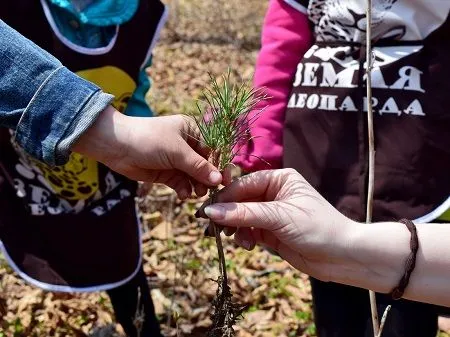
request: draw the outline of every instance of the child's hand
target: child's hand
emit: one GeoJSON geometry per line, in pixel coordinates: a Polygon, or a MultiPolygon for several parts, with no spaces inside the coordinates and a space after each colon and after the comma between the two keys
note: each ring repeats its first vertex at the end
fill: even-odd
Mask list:
{"type": "Polygon", "coordinates": [[[100,116],[96,122],[78,141],[72,149],[92,157],[131,179],[154,183],[162,183],[174,189],[182,200],[192,195],[192,185],[198,197],[205,195],[208,187],[219,185],[222,181],[222,174],[210,163],[205,158],[209,156],[209,151],[200,140],[200,135],[194,122],[187,117],[177,116],[143,118],[126,116],[111,108],[107,108],[100,116]]]}

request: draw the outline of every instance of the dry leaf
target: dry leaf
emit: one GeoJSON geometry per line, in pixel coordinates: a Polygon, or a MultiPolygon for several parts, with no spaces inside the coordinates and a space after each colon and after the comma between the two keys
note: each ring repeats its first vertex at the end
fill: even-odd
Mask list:
{"type": "Polygon", "coordinates": [[[155,239],[162,240],[166,240],[172,237],[172,223],[163,221],[165,222],[160,223],[151,230],[150,233],[151,237],[155,239]]]}

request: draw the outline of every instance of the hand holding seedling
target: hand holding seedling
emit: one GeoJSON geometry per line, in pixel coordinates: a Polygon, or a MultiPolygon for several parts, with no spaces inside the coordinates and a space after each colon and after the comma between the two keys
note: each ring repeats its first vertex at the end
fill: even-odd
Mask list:
{"type": "Polygon", "coordinates": [[[112,169],[132,179],[153,183],[161,183],[173,188],[181,199],[189,197],[192,193],[193,186],[197,196],[205,196],[208,187],[214,187],[222,183],[222,176],[218,168],[206,160],[211,151],[203,144],[197,125],[190,118],[183,116],[173,116],[148,118],[128,117],[111,107],[103,112],[92,127],[88,129],[71,150],[90,156],[103,163],[112,169]]]}
{"type": "MultiPolygon", "coordinates": [[[[225,228],[225,232],[230,235],[235,233],[235,241],[244,248],[250,250],[257,244],[269,247],[277,252],[295,268],[320,280],[340,283],[368,289],[387,294],[397,285],[403,273],[405,260],[410,252],[410,234],[403,223],[395,222],[365,224],[356,222],[343,215],[327,201],[296,171],[291,169],[261,171],[241,177],[215,195],[215,204],[208,201],[200,208],[199,215],[206,218],[225,228]]],[[[444,235],[450,232],[447,226],[437,225],[421,238],[421,244],[429,255],[419,257],[417,273],[423,268],[427,270],[423,275],[414,274],[406,295],[443,303],[442,295],[450,273],[445,273],[446,278],[442,277],[442,251],[446,249],[445,240],[436,241],[435,232],[441,230],[444,235]],[[433,284],[440,292],[430,290],[429,284],[433,284]],[[437,280],[442,280],[443,288],[437,286],[437,280]]],[[[429,224],[425,224],[419,231],[428,231],[429,224]]],[[[444,300],[448,303],[450,296],[444,300]]]]}
{"type": "Polygon", "coordinates": [[[252,250],[257,243],[275,250],[286,260],[296,268],[306,273],[322,280],[329,281],[334,267],[341,264],[345,256],[340,253],[344,251],[337,248],[347,243],[345,234],[350,225],[351,221],[333,207],[296,171],[291,169],[261,171],[247,175],[237,180],[216,194],[216,203],[210,205],[208,201],[199,212],[202,216],[207,217],[217,224],[225,227],[225,234],[230,235],[235,234],[235,240],[239,245],[248,250],[252,250]]]}

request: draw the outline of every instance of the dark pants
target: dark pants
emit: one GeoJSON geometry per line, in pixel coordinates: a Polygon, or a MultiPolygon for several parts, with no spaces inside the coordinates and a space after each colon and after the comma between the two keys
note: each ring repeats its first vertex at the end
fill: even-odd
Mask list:
{"type": "Polygon", "coordinates": [[[134,323],[136,311],[138,303],[138,288],[141,294],[140,301],[140,311],[144,313],[143,317],[144,319],[141,331],[139,336],[144,337],[162,337],[160,330],[160,326],[155,313],[154,307],[146,277],[141,266],[141,268],[135,277],[129,282],[117,288],[107,291],[113,306],[117,322],[121,324],[128,337],[137,337],[138,333],[134,323]]]}
{"type": "MultiPolygon", "coordinates": [[[[317,332],[317,337],[373,337],[369,297],[369,292],[363,289],[332,283],[328,283],[310,278],[312,289],[314,313],[317,332]]],[[[381,337],[435,337],[437,333],[437,320],[439,314],[447,309],[432,305],[405,300],[392,301],[385,295],[377,294],[378,313],[380,321],[386,305],[392,305],[381,337]]]]}

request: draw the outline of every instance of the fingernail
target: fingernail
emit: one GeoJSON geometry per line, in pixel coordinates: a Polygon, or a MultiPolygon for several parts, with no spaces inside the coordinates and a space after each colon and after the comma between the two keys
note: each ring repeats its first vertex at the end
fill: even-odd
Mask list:
{"type": "Polygon", "coordinates": [[[220,172],[216,171],[212,171],[209,176],[209,179],[210,183],[215,184],[219,184],[222,178],[222,176],[220,172]]]}
{"type": "Polygon", "coordinates": [[[206,214],[208,218],[210,218],[214,220],[220,220],[224,218],[225,216],[225,208],[221,206],[217,205],[209,205],[211,206],[207,206],[204,210],[205,215],[206,214]]]}

